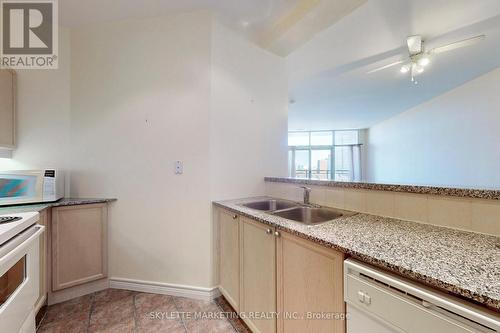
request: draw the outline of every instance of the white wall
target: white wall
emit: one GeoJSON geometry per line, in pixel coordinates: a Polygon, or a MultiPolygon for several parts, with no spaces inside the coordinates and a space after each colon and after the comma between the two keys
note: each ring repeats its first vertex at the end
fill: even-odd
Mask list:
{"type": "Polygon", "coordinates": [[[270,175],[287,176],[287,88],[285,64],[284,59],[268,52],[243,39],[231,30],[214,21],[212,40],[211,115],[210,119],[211,133],[210,139],[211,147],[210,157],[211,163],[211,196],[213,200],[260,195],[264,193],[264,177],[270,175]]]}
{"type": "Polygon", "coordinates": [[[59,27],[59,70],[17,70],[17,148],[12,154],[12,158],[0,158],[0,170],[18,170],[56,168],[67,169],[68,164],[70,113],[70,34],[69,30],[59,27]]]}
{"type": "Polygon", "coordinates": [[[193,13],[168,17],[115,23],[72,31],[72,78],[71,129],[72,195],[117,197],[118,201],[112,206],[109,231],[110,273],[111,277],[204,287],[213,286],[211,200],[264,194],[263,177],[270,174],[286,175],[287,94],[284,60],[255,47],[212,20],[208,13],[193,13]],[[174,175],[173,167],[176,160],[184,161],[184,175],[174,175]]]}
{"type": "Polygon", "coordinates": [[[71,36],[72,56],[72,155],[72,195],[116,197],[118,201],[112,207],[109,228],[109,254],[110,276],[115,277],[207,287],[211,285],[211,242],[209,174],[209,141],[211,18],[206,12],[150,19],[125,21],[73,31],[71,36]],[[184,175],[174,175],[174,163],[177,159],[184,162],[184,175]]]}
{"type": "Polygon", "coordinates": [[[368,130],[368,139],[367,180],[372,182],[425,184],[488,188],[500,188],[500,182],[498,145],[500,141],[500,114],[498,110],[500,103],[499,89],[500,85],[500,69],[497,69],[447,93],[376,125],[368,130]]]}
{"type": "Polygon", "coordinates": [[[0,169],[35,169],[53,167],[71,169],[71,195],[79,197],[115,197],[119,200],[111,206],[109,226],[109,261],[111,277],[204,287],[213,287],[213,256],[211,200],[264,194],[264,175],[287,175],[287,91],[284,59],[262,50],[213,20],[209,13],[200,12],[151,19],[122,21],[104,25],[62,31],[60,43],[60,69],[56,71],[28,71],[19,73],[19,146],[12,159],[0,159],[0,169]],[[174,175],[173,169],[175,160],[184,161],[184,175],[174,175]]]}

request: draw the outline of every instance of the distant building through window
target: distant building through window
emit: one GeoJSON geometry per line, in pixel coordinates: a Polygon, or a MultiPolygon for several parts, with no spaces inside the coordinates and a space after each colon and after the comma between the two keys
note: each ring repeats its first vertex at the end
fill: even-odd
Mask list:
{"type": "Polygon", "coordinates": [[[360,131],[356,130],[343,130],[341,131],[329,131],[289,132],[288,136],[289,156],[289,176],[295,178],[327,180],[344,181],[361,181],[361,148],[360,131]]]}

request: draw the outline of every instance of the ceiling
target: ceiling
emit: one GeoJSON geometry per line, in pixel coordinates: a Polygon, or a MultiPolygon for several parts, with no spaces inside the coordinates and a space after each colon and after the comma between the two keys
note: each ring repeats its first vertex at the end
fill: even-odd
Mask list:
{"type": "Polygon", "coordinates": [[[500,0],[234,0],[59,0],[60,25],[73,28],[125,19],[137,19],[200,10],[210,10],[223,22],[263,47],[286,58],[289,80],[289,97],[294,102],[289,105],[289,129],[296,130],[366,128],[435,97],[491,70],[500,66],[500,0]],[[482,33],[488,34],[486,40],[474,46],[442,54],[433,60],[430,68],[419,79],[420,83],[416,86],[410,83],[408,77],[399,73],[397,67],[368,75],[367,71],[407,56],[405,40],[408,35],[421,34],[429,48],[482,33]]]}
{"type": "Polygon", "coordinates": [[[289,92],[292,102],[289,107],[289,130],[305,130],[366,128],[444,93],[500,66],[500,0],[370,0],[335,24],[326,29],[290,54],[286,59],[289,73],[289,92]],[[431,48],[483,33],[488,37],[476,45],[441,54],[433,58],[431,65],[419,78],[419,85],[410,83],[408,75],[400,74],[398,66],[373,74],[366,74],[369,70],[404,58],[407,54],[405,40],[408,35],[421,34],[426,41],[426,47],[431,48]]]}
{"type": "Polygon", "coordinates": [[[274,25],[262,33],[255,41],[260,45],[279,55],[284,56],[288,55],[316,35],[325,29],[338,22],[357,8],[369,0],[301,0],[298,4],[275,22],[274,25]]]}
{"type": "Polygon", "coordinates": [[[252,38],[256,38],[272,28],[275,23],[294,8],[303,0],[177,0],[59,0],[59,12],[61,25],[66,27],[73,28],[125,19],[136,19],[181,13],[200,10],[209,10],[214,12],[222,21],[246,34],[252,38]]]}
{"type": "Polygon", "coordinates": [[[93,24],[103,23],[122,19],[154,17],[198,10],[212,10],[235,25],[246,26],[251,30],[257,30],[265,28],[295,6],[301,0],[254,0],[250,1],[244,0],[117,0],[59,0],[60,25],[73,28],[93,24]]]}
{"type": "Polygon", "coordinates": [[[253,42],[281,56],[286,56],[299,47],[319,32],[325,29],[353,11],[368,0],[139,0],[59,0],[59,13],[61,26],[74,28],[125,19],[136,19],[203,10],[208,10],[214,13],[219,20],[240,33],[253,42]]]}

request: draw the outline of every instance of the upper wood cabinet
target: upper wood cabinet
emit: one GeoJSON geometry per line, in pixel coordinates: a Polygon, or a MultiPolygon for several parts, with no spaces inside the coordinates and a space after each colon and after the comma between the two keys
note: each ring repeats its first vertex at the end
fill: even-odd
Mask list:
{"type": "Polygon", "coordinates": [[[245,218],[241,218],[240,227],[241,250],[240,257],[241,267],[240,290],[240,310],[248,316],[244,320],[254,333],[271,333],[276,332],[276,319],[272,317],[268,318],[256,316],[251,318],[252,314],[267,314],[271,315],[276,312],[276,253],[274,228],[265,225],[245,218]]]}
{"type": "Polygon", "coordinates": [[[51,241],[52,251],[52,292],[107,277],[107,204],[89,204],[85,205],[58,207],[52,209],[51,241]]]}
{"type": "Polygon", "coordinates": [[[220,210],[219,213],[219,282],[219,288],[222,294],[235,310],[239,312],[239,296],[240,290],[239,286],[240,280],[240,264],[239,237],[239,218],[237,214],[232,214],[228,211],[220,210]]]}
{"type": "Polygon", "coordinates": [[[16,108],[16,75],[14,71],[5,69],[0,71],[0,148],[9,149],[15,148],[16,108]]]}

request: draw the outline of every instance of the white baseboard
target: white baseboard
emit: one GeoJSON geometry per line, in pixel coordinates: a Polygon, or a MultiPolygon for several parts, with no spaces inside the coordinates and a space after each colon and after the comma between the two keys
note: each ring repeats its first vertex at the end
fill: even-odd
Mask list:
{"type": "Polygon", "coordinates": [[[39,310],[47,303],[47,296],[46,294],[39,298],[39,299],[35,305],[34,309],[35,315],[38,314],[39,310]]]}
{"type": "Polygon", "coordinates": [[[48,305],[56,304],[92,293],[104,290],[109,288],[109,279],[102,279],[100,280],[94,281],[86,283],[85,284],[53,292],[49,292],[48,297],[48,305]]]}
{"type": "Polygon", "coordinates": [[[197,299],[209,301],[221,295],[217,287],[209,288],[190,286],[147,281],[121,278],[110,278],[109,281],[110,288],[130,290],[135,291],[168,295],[182,297],[197,299]]]}

